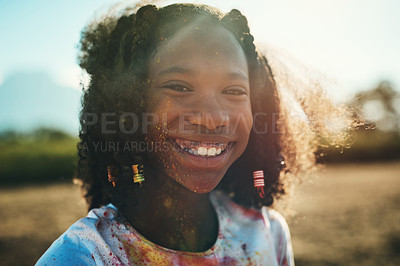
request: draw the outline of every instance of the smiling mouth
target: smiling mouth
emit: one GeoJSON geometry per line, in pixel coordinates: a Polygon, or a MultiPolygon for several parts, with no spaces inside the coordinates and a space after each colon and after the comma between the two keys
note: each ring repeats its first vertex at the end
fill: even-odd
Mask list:
{"type": "Polygon", "coordinates": [[[212,157],[218,157],[224,154],[228,150],[233,146],[233,142],[201,142],[191,141],[180,139],[170,139],[176,148],[195,156],[207,158],[212,157]]]}

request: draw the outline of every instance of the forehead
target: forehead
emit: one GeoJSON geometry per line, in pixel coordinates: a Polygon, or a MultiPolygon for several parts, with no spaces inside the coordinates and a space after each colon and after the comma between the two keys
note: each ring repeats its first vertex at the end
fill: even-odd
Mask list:
{"type": "Polygon", "coordinates": [[[214,68],[218,70],[229,68],[228,70],[244,72],[248,75],[248,70],[246,58],[242,48],[231,32],[221,26],[210,25],[206,23],[204,24],[199,23],[190,25],[180,30],[170,38],[162,41],[158,46],[150,62],[148,71],[150,75],[169,67],[182,66],[197,64],[205,65],[210,68],[214,68]]]}

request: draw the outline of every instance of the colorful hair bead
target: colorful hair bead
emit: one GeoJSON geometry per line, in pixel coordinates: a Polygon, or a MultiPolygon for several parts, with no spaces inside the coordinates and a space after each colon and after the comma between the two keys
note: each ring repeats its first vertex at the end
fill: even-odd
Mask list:
{"type": "Polygon", "coordinates": [[[140,183],[145,181],[144,174],[143,174],[144,172],[143,165],[139,164],[134,164],[136,165],[132,165],[133,175],[133,179],[134,183],[140,183]]]}
{"type": "Polygon", "coordinates": [[[262,170],[258,170],[253,172],[254,187],[256,188],[260,197],[263,198],[265,197],[264,186],[265,186],[264,175],[264,171],[262,170]]]}
{"type": "Polygon", "coordinates": [[[115,178],[112,174],[112,172],[114,168],[113,166],[107,166],[108,178],[108,182],[112,183],[113,187],[115,187],[115,183],[117,182],[117,178],[115,178]]]}

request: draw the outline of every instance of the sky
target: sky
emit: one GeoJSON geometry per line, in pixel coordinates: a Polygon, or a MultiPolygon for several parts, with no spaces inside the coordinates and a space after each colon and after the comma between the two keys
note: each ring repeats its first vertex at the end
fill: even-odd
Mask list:
{"type": "MultiPolygon", "coordinates": [[[[250,27],[257,43],[263,43],[289,54],[307,66],[323,73],[337,81],[339,85],[330,94],[345,98],[359,91],[372,88],[382,80],[390,80],[396,89],[400,91],[400,1],[396,0],[251,0],[244,1],[232,0],[194,1],[195,2],[211,4],[226,12],[233,8],[239,9],[248,19],[250,27]]],[[[102,14],[111,6],[121,2],[112,0],[73,0],[63,1],[41,0],[0,0],[0,85],[13,73],[21,71],[46,73],[58,85],[79,90],[79,83],[84,77],[76,61],[80,33],[83,27],[97,15],[102,14]]],[[[162,5],[178,1],[158,1],[162,5]]]]}

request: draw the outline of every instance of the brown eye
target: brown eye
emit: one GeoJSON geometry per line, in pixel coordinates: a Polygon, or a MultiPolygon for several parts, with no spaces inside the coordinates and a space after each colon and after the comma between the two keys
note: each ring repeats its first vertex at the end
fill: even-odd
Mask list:
{"type": "Polygon", "coordinates": [[[223,91],[224,94],[235,95],[246,95],[248,94],[246,89],[245,89],[241,87],[230,87],[232,88],[228,88],[223,91]]]}
{"type": "Polygon", "coordinates": [[[167,85],[163,87],[176,91],[181,92],[188,92],[193,90],[190,89],[186,86],[175,84],[170,84],[172,85],[167,85]]]}

